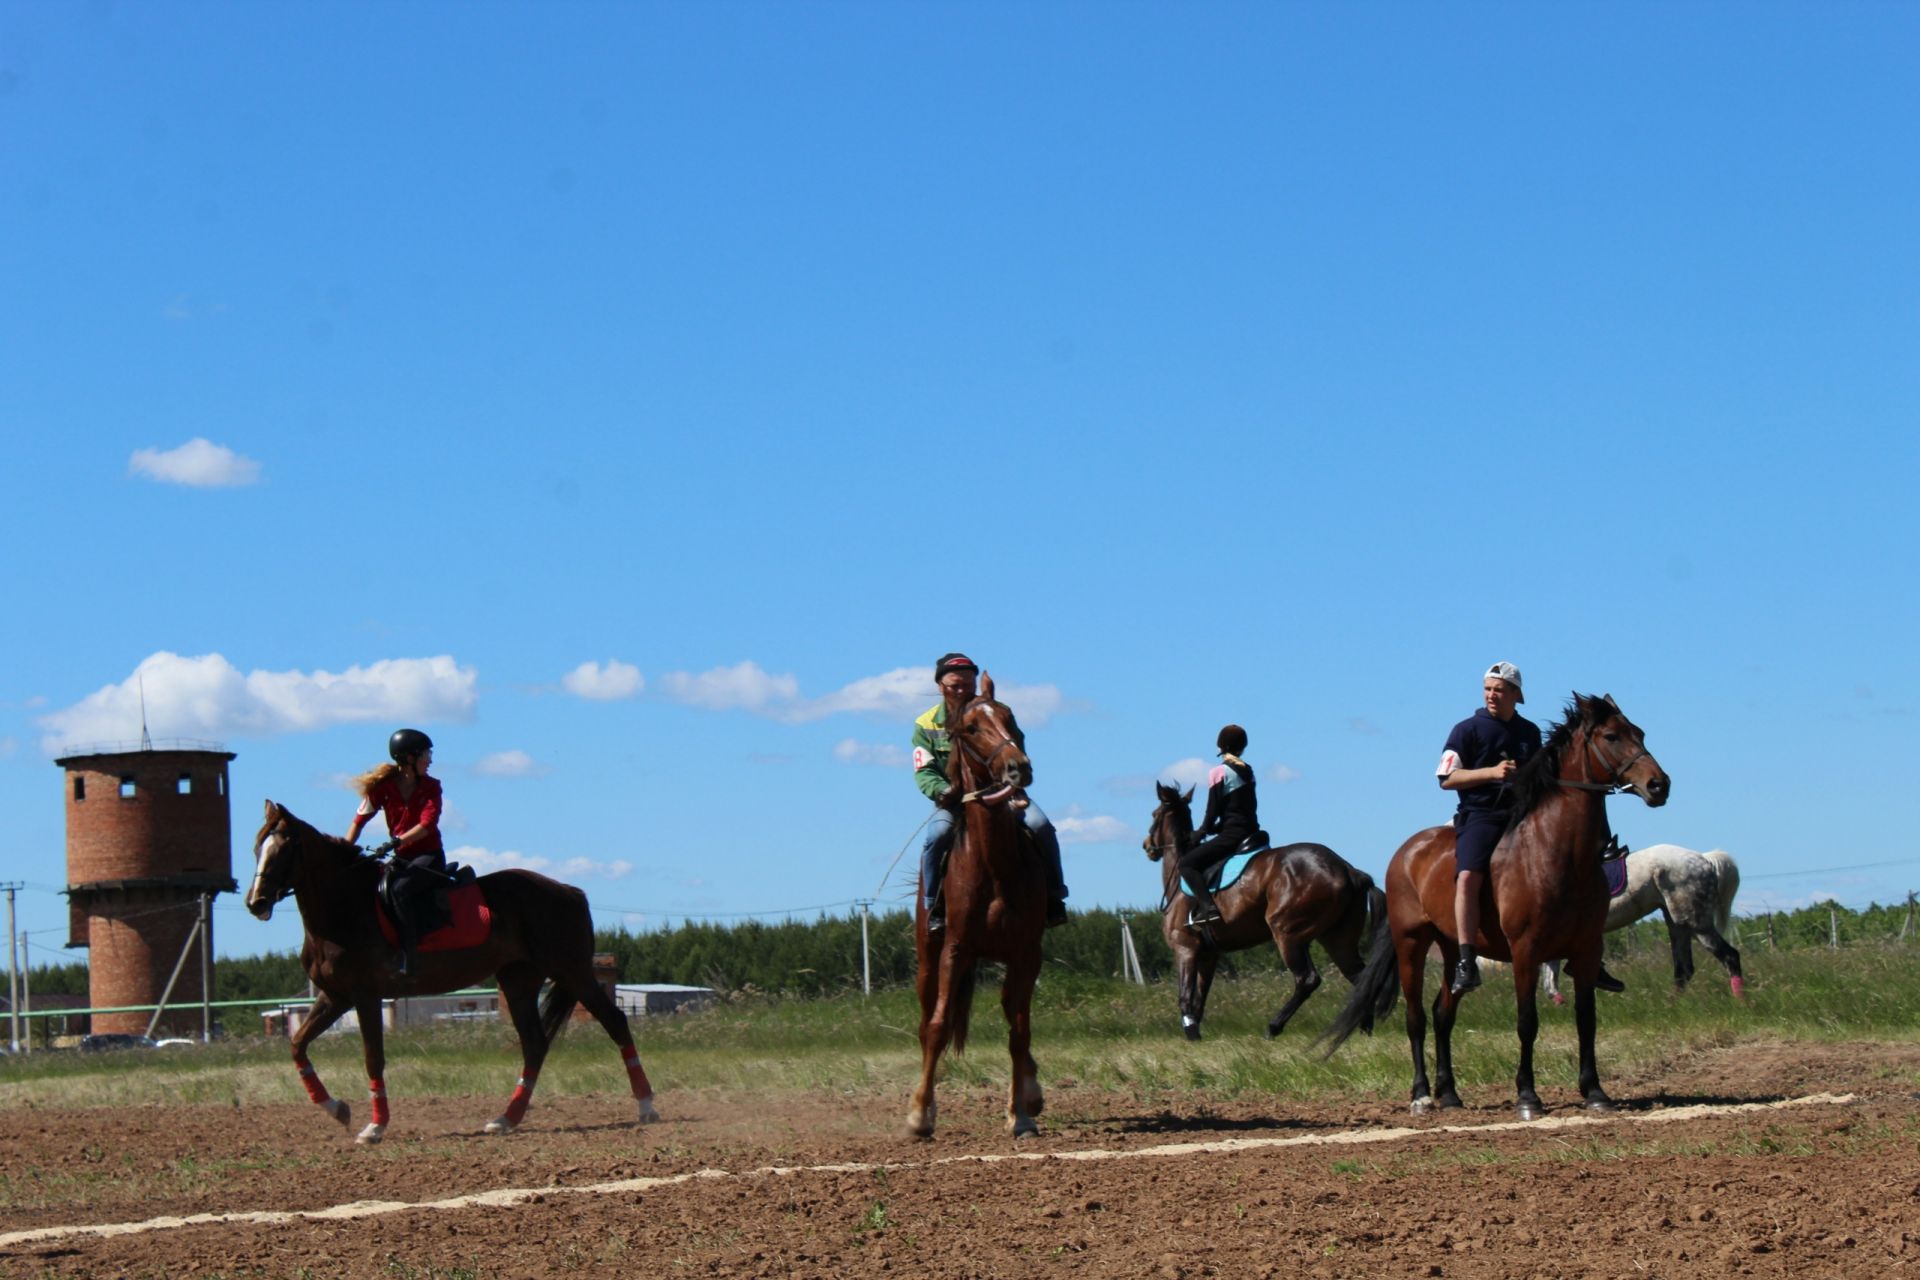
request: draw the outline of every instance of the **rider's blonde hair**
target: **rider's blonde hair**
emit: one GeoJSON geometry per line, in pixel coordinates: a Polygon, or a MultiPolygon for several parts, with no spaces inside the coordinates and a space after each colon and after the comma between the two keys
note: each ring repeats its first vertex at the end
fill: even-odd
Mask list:
{"type": "Polygon", "coordinates": [[[388,779],[398,776],[401,772],[400,765],[390,762],[382,762],[354,779],[354,787],[363,797],[369,795],[372,789],[388,779]]]}

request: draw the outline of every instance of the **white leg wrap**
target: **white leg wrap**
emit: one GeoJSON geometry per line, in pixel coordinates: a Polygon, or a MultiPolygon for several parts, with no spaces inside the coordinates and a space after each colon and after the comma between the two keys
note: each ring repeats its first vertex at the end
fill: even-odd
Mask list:
{"type": "Polygon", "coordinates": [[[384,1125],[370,1123],[354,1138],[357,1145],[374,1145],[380,1143],[384,1136],[384,1125]]]}

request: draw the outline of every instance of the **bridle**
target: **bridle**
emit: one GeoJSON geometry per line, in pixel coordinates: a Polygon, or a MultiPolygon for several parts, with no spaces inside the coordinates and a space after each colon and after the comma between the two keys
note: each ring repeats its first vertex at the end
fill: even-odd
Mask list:
{"type": "Polygon", "coordinates": [[[986,786],[964,793],[962,803],[973,803],[983,796],[1001,788],[993,783],[993,764],[1007,750],[1015,745],[1012,734],[1001,728],[997,721],[989,718],[1003,735],[999,744],[988,753],[982,754],[962,731],[955,731],[952,735],[967,758],[974,762],[987,780],[986,786]]]}
{"type": "MultiPolygon", "coordinates": [[[[254,877],[248,895],[248,901],[253,898],[255,889],[260,887],[264,878],[264,864],[261,854],[261,847],[269,839],[280,832],[285,825],[286,819],[282,817],[264,831],[256,842],[253,850],[256,866],[254,877]]],[[[269,907],[274,906],[291,896],[295,892],[291,876],[286,883],[278,889],[268,902],[269,907]]]]}
{"type": "Polygon", "coordinates": [[[1556,777],[1552,780],[1556,785],[1609,795],[1631,790],[1631,785],[1625,781],[1625,772],[1640,759],[1649,755],[1644,746],[1644,738],[1640,748],[1624,762],[1617,764],[1607,759],[1593,741],[1600,725],[1588,726],[1585,736],[1585,751],[1583,755],[1583,774],[1588,772],[1587,763],[1593,756],[1599,756],[1601,763],[1607,767],[1610,776],[1608,781],[1575,780],[1556,777]]]}

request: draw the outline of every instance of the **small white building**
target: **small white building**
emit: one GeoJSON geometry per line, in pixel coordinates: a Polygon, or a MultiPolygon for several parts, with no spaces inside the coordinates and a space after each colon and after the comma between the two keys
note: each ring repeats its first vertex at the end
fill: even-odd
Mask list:
{"type": "MultiPolygon", "coordinates": [[[[497,992],[487,991],[417,996],[382,1001],[382,1024],[388,1030],[472,1021],[497,1021],[500,1017],[500,999],[497,992]]],[[[298,1030],[311,1005],[303,1001],[266,1009],[262,1014],[266,1034],[291,1037],[298,1030]]],[[[349,1009],[322,1034],[359,1031],[357,1010],[349,1009]]]]}
{"type": "Polygon", "coordinates": [[[615,1005],[630,1017],[648,1016],[680,1012],[695,1012],[711,1006],[718,997],[712,988],[665,983],[645,983],[641,984],[619,983],[614,986],[615,1005]]]}

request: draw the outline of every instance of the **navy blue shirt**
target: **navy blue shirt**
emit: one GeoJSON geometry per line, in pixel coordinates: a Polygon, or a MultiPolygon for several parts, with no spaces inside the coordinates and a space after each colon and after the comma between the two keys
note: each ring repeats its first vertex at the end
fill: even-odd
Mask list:
{"type": "MultiPolygon", "coordinates": [[[[1540,750],[1542,739],[1538,726],[1517,714],[1504,723],[1482,707],[1471,717],[1458,723],[1450,732],[1436,775],[1444,778],[1456,769],[1482,769],[1510,759],[1522,764],[1540,750]]],[[[1460,814],[1504,812],[1513,799],[1510,785],[1493,782],[1458,791],[1460,814]]]]}

